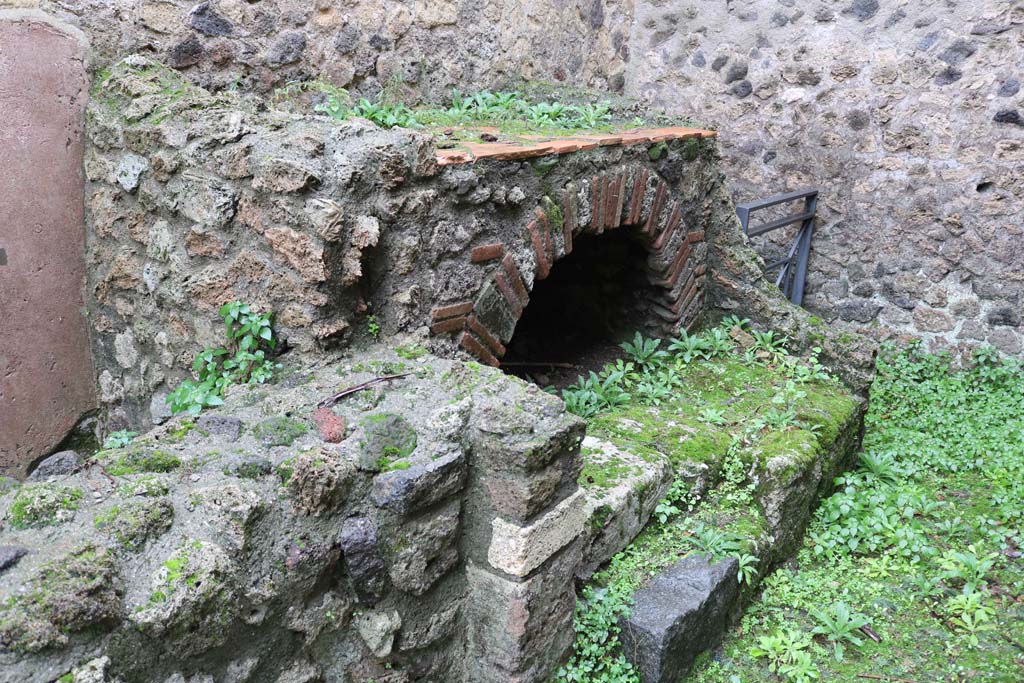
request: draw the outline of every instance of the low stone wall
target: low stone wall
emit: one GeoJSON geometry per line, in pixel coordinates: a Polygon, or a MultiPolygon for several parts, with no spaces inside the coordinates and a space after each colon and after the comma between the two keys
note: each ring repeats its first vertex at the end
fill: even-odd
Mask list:
{"type": "Polygon", "coordinates": [[[704,226],[713,220],[733,221],[730,204],[723,202],[713,143],[701,137],[621,140],[591,141],[574,153],[457,163],[438,153],[428,135],[411,131],[385,131],[358,119],[341,124],[328,118],[261,111],[262,101],[208,93],[184,82],[175,72],[142,58],[131,58],[98,78],[89,109],[90,148],[87,154],[88,299],[101,396],[112,425],[157,423],[168,415],[163,399],[200,348],[220,343],[219,305],[238,298],[277,315],[276,322],[291,349],[307,353],[369,337],[370,322],[382,334],[413,333],[441,355],[465,351],[494,366],[502,356],[534,286],[581,236],[628,229],[648,252],[645,270],[651,292],[645,304],[652,331],[669,334],[696,321],[703,311],[708,254],[704,226]]]}
{"type": "Polygon", "coordinates": [[[101,452],[80,471],[74,457],[58,458],[44,475],[0,495],[0,679],[3,683],[104,682],[190,683],[265,681],[281,683],[451,681],[481,682],[545,681],[573,641],[574,569],[579,562],[584,511],[577,483],[584,422],[565,413],[559,399],[496,370],[427,356],[408,362],[391,353],[373,353],[291,370],[274,386],[235,387],[223,411],[195,418],[177,418],[122,449],[101,452]],[[322,398],[381,373],[411,374],[347,398],[333,407],[317,407],[322,398]]]}

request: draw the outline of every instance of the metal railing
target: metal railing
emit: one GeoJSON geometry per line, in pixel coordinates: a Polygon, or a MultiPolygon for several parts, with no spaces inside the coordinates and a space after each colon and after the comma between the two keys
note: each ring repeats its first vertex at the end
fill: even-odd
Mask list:
{"type": "Polygon", "coordinates": [[[775,283],[790,301],[796,305],[802,305],[804,293],[811,240],[813,235],[818,195],[818,190],[814,189],[788,193],[737,205],[736,210],[745,234],[752,238],[800,222],[800,227],[786,257],[766,265],[766,271],[781,269],[775,283]],[[797,201],[804,200],[803,212],[767,222],[751,228],[750,223],[751,215],[757,211],[782,204],[797,201]]]}

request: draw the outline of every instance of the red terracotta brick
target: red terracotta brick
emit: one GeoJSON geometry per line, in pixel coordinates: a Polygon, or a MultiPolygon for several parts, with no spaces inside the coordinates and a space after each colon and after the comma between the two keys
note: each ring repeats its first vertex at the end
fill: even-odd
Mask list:
{"type": "Polygon", "coordinates": [[[501,358],[506,352],[506,348],[494,334],[481,323],[477,319],[474,315],[468,319],[468,328],[474,332],[489,348],[497,358],[501,358]]]}
{"type": "Polygon", "coordinates": [[[702,263],[696,267],[695,272],[696,276],[702,276],[706,273],[707,269],[707,263],[702,263]]]}
{"type": "Polygon", "coordinates": [[[591,183],[592,190],[591,215],[591,219],[589,229],[590,232],[598,233],[602,224],[602,207],[604,180],[603,176],[594,176],[591,183]]]}
{"type": "Polygon", "coordinates": [[[634,190],[634,196],[635,204],[633,212],[631,214],[630,224],[635,226],[640,223],[647,191],[647,188],[650,175],[647,169],[642,169],[639,184],[634,190]]]}
{"type": "Polygon", "coordinates": [[[546,254],[546,249],[543,236],[539,227],[537,221],[531,221],[527,227],[537,262],[537,280],[543,280],[549,275],[551,264],[547,261],[546,254]]]}
{"type": "Polygon", "coordinates": [[[467,318],[465,315],[445,320],[436,323],[431,326],[431,333],[435,335],[445,334],[461,330],[464,328],[467,318]]]}
{"type": "Polygon", "coordinates": [[[487,245],[479,246],[472,249],[471,256],[472,263],[478,263],[501,258],[505,252],[504,244],[500,243],[494,243],[487,245]]]}
{"type": "Polygon", "coordinates": [[[519,298],[505,273],[499,271],[494,274],[495,285],[496,284],[513,311],[517,317],[522,315],[524,305],[519,298]]]}
{"type": "Polygon", "coordinates": [[[535,214],[542,228],[542,232],[544,239],[544,245],[548,263],[553,264],[555,260],[554,247],[551,231],[551,226],[546,212],[537,207],[535,214]]]}
{"type": "Polygon", "coordinates": [[[652,235],[655,228],[659,220],[661,211],[668,192],[667,185],[663,182],[659,182],[654,200],[646,222],[642,231],[645,235],[652,235]]]}
{"type": "Polygon", "coordinates": [[[525,307],[529,302],[529,293],[526,288],[519,270],[512,255],[507,253],[502,261],[502,265],[514,290],[518,297],[522,307],[525,307]]]}
{"type": "Polygon", "coordinates": [[[570,254],[573,249],[573,236],[577,226],[576,205],[577,199],[574,186],[570,185],[566,187],[563,193],[562,211],[563,215],[563,250],[566,255],[570,254]]]}
{"type": "Polygon", "coordinates": [[[481,342],[467,332],[464,332],[460,338],[460,345],[482,362],[493,367],[498,367],[500,363],[481,342]]]}
{"type": "Polygon", "coordinates": [[[691,250],[689,243],[685,243],[678,252],[662,278],[652,283],[656,286],[668,289],[672,289],[676,283],[679,275],[682,271],[691,250]]]}
{"type": "Polygon", "coordinates": [[[655,250],[661,250],[663,246],[668,243],[678,227],[681,220],[681,204],[678,202],[674,202],[672,211],[665,228],[650,247],[655,250]]]}
{"type": "Polygon", "coordinates": [[[431,317],[435,322],[443,319],[467,314],[473,310],[473,303],[470,301],[434,308],[431,313],[431,317]]]}
{"type": "Polygon", "coordinates": [[[323,407],[314,411],[313,418],[317,426],[319,434],[322,440],[328,443],[340,443],[345,439],[346,433],[346,421],[344,417],[337,415],[328,407],[323,407]]]}
{"type": "Polygon", "coordinates": [[[690,231],[687,236],[688,241],[692,244],[692,243],[696,243],[704,240],[705,236],[705,231],[701,230],[697,231],[690,231]]]}

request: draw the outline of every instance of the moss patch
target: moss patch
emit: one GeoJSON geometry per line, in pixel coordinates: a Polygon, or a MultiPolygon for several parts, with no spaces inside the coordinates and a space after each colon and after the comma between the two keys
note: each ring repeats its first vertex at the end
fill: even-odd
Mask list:
{"type": "Polygon", "coordinates": [[[174,510],[169,500],[165,498],[128,502],[114,507],[95,519],[95,526],[124,547],[134,551],[142,549],[150,538],[158,537],[169,529],[173,522],[174,510]]]}
{"type": "Polygon", "coordinates": [[[160,449],[131,448],[114,451],[105,451],[97,455],[97,459],[109,474],[116,476],[122,476],[145,473],[169,473],[181,467],[182,461],[177,455],[160,449]]]}
{"type": "Polygon", "coordinates": [[[47,648],[67,644],[69,633],[115,624],[121,613],[122,593],[115,560],[111,552],[93,545],[85,545],[40,568],[27,583],[25,592],[7,600],[0,605],[0,647],[18,652],[36,652],[47,648]]]}
{"type": "Polygon", "coordinates": [[[305,435],[308,431],[308,427],[304,424],[288,417],[278,416],[263,421],[254,426],[252,430],[254,437],[264,445],[269,447],[284,446],[291,446],[295,440],[305,435]]]}
{"type": "Polygon", "coordinates": [[[8,511],[8,517],[11,527],[17,529],[37,528],[56,525],[73,518],[83,494],[79,488],[53,484],[28,484],[19,489],[8,511]]]}
{"type": "Polygon", "coordinates": [[[392,413],[378,413],[364,418],[360,423],[364,431],[360,444],[360,463],[367,469],[379,471],[392,469],[393,464],[410,456],[417,446],[417,434],[411,424],[403,416],[392,413]]]}

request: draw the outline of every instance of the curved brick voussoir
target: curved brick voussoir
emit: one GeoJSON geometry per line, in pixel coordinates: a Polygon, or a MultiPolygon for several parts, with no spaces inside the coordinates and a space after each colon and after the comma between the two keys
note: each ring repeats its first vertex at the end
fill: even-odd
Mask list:
{"type": "Polygon", "coordinates": [[[544,193],[533,209],[526,211],[519,232],[473,246],[469,251],[467,267],[486,269],[481,286],[472,296],[472,306],[464,302],[433,309],[430,329],[435,336],[452,334],[459,347],[486,364],[498,367],[529,300],[533,284],[549,277],[558,260],[570,254],[581,236],[600,236],[612,231],[628,231],[649,252],[646,262],[637,263],[650,285],[660,292],[650,298],[648,327],[669,334],[692,327],[702,311],[707,252],[704,242],[705,223],[714,210],[707,205],[704,185],[709,174],[697,169],[674,186],[663,177],[658,168],[640,159],[630,163],[622,161],[594,172],[589,164],[583,172],[567,178],[556,191],[544,193]]]}

